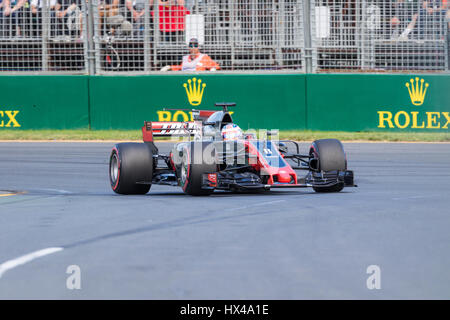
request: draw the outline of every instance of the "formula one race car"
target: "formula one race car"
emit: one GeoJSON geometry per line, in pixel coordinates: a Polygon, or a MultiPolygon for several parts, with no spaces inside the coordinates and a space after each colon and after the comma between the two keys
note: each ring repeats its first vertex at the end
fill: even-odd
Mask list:
{"type": "Polygon", "coordinates": [[[222,111],[192,110],[193,122],[144,122],[142,129],[144,143],[119,143],[114,147],[110,156],[109,174],[112,190],[119,194],[147,194],[152,184],[180,186],[185,193],[192,195],[211,195],[214,190],[245,191],[262,191],[274,188],[300,188],[311,187],[317,192],[338,192],[348,186],[353,186],[353,172],[347,169],[347,159],[341,142],[334,139],[314,140],[307,154],[300,154],[299,144],[294,141],[274,139],[274,132],[268,130],[266,136],[258,139],[255,132],[244,133],[233,121],[228,108],[236,105],[233,103],[217,103],[215,107],[222,107],[222,111]],[[186,140],[175,144],[169,154],[160,154],[154,142],[154,138],[163,136],[182,136],[186,140]],[[305,170],[307,175],[299,176],[296,171],[305,170]]]}

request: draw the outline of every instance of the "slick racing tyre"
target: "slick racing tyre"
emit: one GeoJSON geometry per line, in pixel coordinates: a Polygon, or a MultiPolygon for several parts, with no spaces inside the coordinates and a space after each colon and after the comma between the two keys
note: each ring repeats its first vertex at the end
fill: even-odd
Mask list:
{"type": "Polygon", "coordinates": [[[113,191],[119,194],[145,194],[150,190],[153,172],[153,157],[152,152],[148,146],[144,143],[120,143],[115,146],[111,152],[109,168],[110,183],[113,191]]]}
{"type": "Polygon", "coordinates": [[[211,142],[192,142],[183,148],[183,154],[180,173],[180,181],[183,191],[187,194],[195,196],[206,196],[212,194],[214,190],[212,189],[202,189],[202,184],[203,174],[208,173],[213,173],[217,172],[217,165],[215,160],[214,149],[211,148],[212,146],[211,142]],[[212,152],[203,152],[207,148],[212,152]]]}
{"type": "MultiPolygon", "coordinates": [[[[345,171],[347,168],[346,156],[341,141],[334,139],[321,139],[313,142],[310,149],[310,155],[314,155],[314,159],[311,163],[312,169],[316,171],[330,172],[345,171]]],[[[344,183],[341,182],[334,185],[325,187],[313,186],[314,191],[319,192],[340,192],[344,187],[344,183]]]]}

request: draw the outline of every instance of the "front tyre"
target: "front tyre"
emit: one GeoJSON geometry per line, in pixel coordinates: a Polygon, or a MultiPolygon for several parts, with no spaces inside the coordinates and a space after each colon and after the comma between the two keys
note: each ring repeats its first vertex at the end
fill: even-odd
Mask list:
{"type": "Polygon", "coordinates": [[[115,193],[128,195],[135,194],[145,194],[150,190],[153,173],[153,157],[152,152],[148,146],[144,143],[120,143],[115,146],[112,151],[110,157],[109,172],[110,182],[112,189],[115,193]]]}
{"type": "Polygon", "coordinates": [[[197,196],[206,196],[213,193],[215,189],[206,189],[202,188],[203,174],[217,172],[217,164],[216,164],[213,145],[209,142],[192,142],[184,147],[183,148],[183,155],[180,173],[180,183],[183,190],[186,194],[197,196]]]}
{"type": "MultiPolygon", "coordinates": [[[[347,168],[347,164],[346,157],[342,143],[338,140],[334,139],[321,139],[313,142],[310,149],[310,155],[313,156],[313,160],[311,161],[312,167],[311,169],[317,172],[324,172],[325,176],[328,172],[332,174],[340,171],[345,171],[347,168]]],[[[339,192],[344,188],[344,182],[339,182],[331,186],[313,186],[313,190],[320,193],[339,192]]]]}

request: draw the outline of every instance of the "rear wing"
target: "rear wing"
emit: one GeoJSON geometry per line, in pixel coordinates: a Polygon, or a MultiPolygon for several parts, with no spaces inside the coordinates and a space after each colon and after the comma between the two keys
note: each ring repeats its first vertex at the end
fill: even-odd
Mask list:
{"type": "MultiPolygon", "coordinates": [[[[143,138],[144,142],[153,142],[154,137],[186,136],[193,136],[201,130],[202,123],[208,118],[215,112],[218,110],[197,110],[193,109],[192,112],[192,117],[194,121],[186,122],[161,121],[157,122],[145,121],[142,128],[143,138]]],[[[181,109],[163,109],[166,110],[183,110],[181,109]]]]}
{"type": "Polygon", "coordinates": [[[228,108],[231,107],[235,107],[236,105],[236,103],[232,102],[217,102],[219,103],[215,103],[216,108],[217,107],[221,107],[223,108],[223,112],[228,112],[228,108]]]}
{"type": "MultiPolygon", "coordinates": [[[[209,117],[218,110],[200,110],[192,109],[192,121],[188,122],[155,122],[145,121],[142,130],[144,142],[153,142],[154,137],[183,136],[193,136],[200,131],[203,124],[209,117]]],[[[234,103],[225,102],[215,103],[215,107],[222,107],[224,112],[228,112],[228,108],[237,105],[234,103]]],[[[188,111],[188,109],[163,109],[166,110],[188,111]]]]}
{"type": "Polygon", "coordinates": [[[154,137],[159,137],[182,136],[193,136],[201,129],[196,122],[155,122],[145,121],[142,128],[143,138],[144,142],[152,142],[154,139],[154,137]]]}
{"type": "Polygon", "coordinates": [[[197,121],[202,121],[202,122],[208,118],[214,113],[218,111],[216,110],[197,110],[193,109],[192,112],[193,119],[197,121]]]}

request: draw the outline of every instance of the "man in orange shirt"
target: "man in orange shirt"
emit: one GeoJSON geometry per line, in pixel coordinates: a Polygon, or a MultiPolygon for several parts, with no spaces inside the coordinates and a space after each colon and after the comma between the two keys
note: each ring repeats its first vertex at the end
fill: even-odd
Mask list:
{"type": "Polygon", "coordinates": [[[192,38],[189,43],[189,55],[183,56],[182,65],[176,65],[166,66],[161,69],[161,71],[170,71],[168,70],[177,71],[207,71],[205,70],[214,71],[220,69],[220,66],[206,54],[202,54],[199,49],[199,43],[196,38],[192,38]]]}

